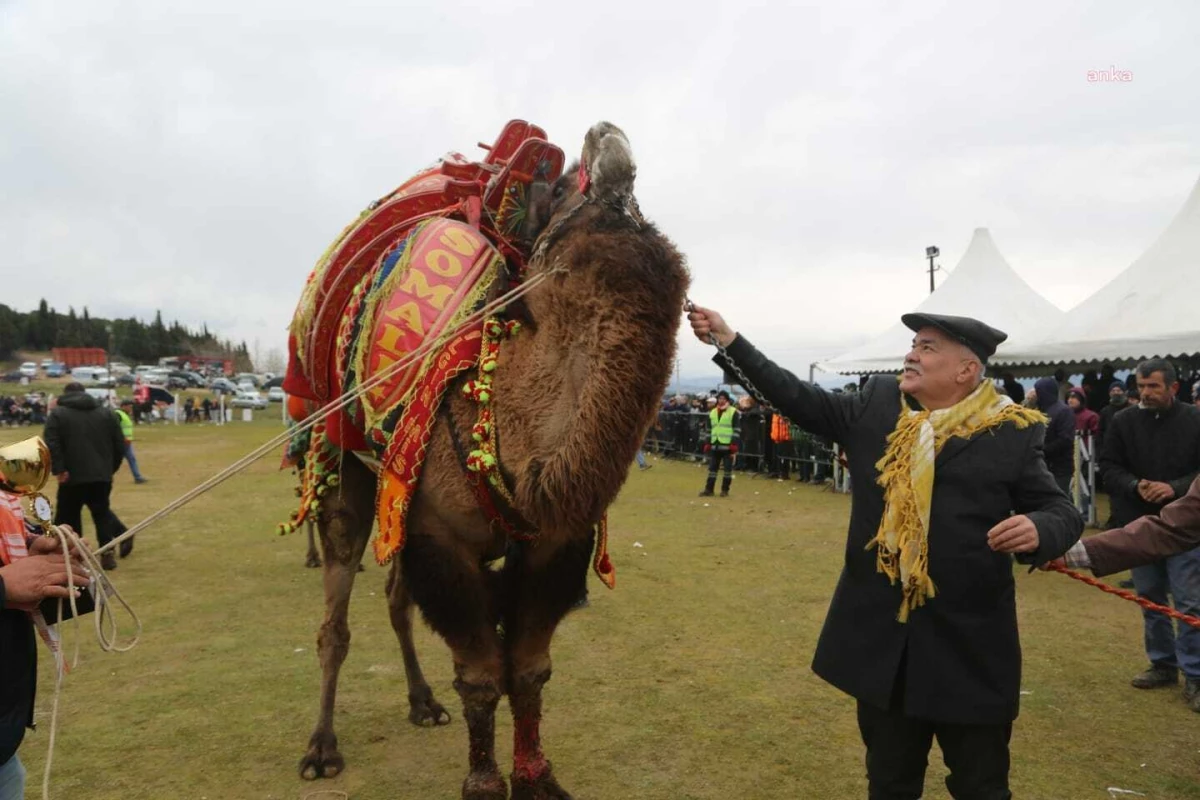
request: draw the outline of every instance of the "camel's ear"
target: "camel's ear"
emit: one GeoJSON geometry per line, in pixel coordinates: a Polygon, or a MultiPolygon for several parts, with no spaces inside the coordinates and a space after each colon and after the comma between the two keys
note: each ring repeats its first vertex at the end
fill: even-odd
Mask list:
{"type": "Polygon", "coordinates": [[[624,201],[632,197],[636,171],[636,165],[628,139],[620,128],[608,122],[599,122],[590,129],[586,135],[581,158],[581,167],[579,175],[581,193],[597,199],[624,201]]]}

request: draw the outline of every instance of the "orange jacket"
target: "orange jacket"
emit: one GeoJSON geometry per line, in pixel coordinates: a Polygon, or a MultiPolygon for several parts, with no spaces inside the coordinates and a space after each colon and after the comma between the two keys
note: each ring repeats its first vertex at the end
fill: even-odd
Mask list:
{"type": "Polygon", "coordinates": [[[773,417],[770,437],[772,442],[777,443],[790,441],[790,423],[787,418],[776,412],[773,417]]]}

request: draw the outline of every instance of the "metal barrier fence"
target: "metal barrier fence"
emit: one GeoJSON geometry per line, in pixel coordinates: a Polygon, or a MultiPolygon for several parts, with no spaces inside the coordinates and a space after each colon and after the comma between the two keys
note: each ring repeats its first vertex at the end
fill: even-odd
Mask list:
{"type": "MultiPolygon", "coordinates": [[[[789,441],[773,442],[770,437],[773,413],[754,411],[741,414],[741,445],[735,461],[735,470],[789,479],[793,475],[802,481],[829,483],[838,492],[850,492],[850,474],[843,465],[837,445],[813,435],[794,425],[789,426],[789,441]]],[[[705,460],[704,446],[709,440],[709,414],[701,411],[667,410],[659,413],[645,440],[645,449],[661,456],[696,461],[705,460]]],[[[1074,474],[1070,489],[1071,498],[1089,526],[1097,526],[1097,455],[1091,436],[1076,431],[1074,450],[1074,474]]]]}
{"type": "MultiPolygon", "coordinates": [[[[775,442],[771,440],[773,413],[757,411],[741,413],[741,444],[735,462],[735,470],[784,478],[795,476],[802,481],[830,483],[836,491],[849,492],[849,473],[840,463],[836,446],[793,425],[789,429],[789,441],[775,442]]],[[[701,411],[665,410],[660,412],[645,441],[646,450],[662,456],[697,461],[705,460],[704,446],[709,440],[709,414],[701,411]]]]}

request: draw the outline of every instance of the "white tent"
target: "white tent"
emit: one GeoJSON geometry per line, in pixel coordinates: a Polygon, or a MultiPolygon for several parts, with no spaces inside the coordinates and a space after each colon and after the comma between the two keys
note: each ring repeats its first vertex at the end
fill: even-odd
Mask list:
{"type": "Polygon", "coordinates": [[[1002,344],[993,362],[997,364],[1024,365],[1052,364],[1077,365],[1107,361],[1119,366],[1152,357],[1200,356],[1200,314],[1192,293],[1200,277],[1200,184],[1199,180],[1178,214],[1153,245],[1118,276],[1066,314],[1062,321],[1037,338],[1022,338],[1002,344]]]}
{"type": "MultiPolygon", "coordinates": [[[[1064,313],[1040,295],[1017,274],[1002,256],[986,228],[976,228],[966,251],[955,268],[937,289],[916,307],[915,311],[973,317],[1012,335],[1035,336],[1062,319],[1064,313]]],[[[909,349],[913,334],[898,320],[902,312],[898,309],[895,324],[879,336],[839,357],[817,365],[821,370],[846,374],[862,374],[878,372],[898,372],[909,349]]]]}

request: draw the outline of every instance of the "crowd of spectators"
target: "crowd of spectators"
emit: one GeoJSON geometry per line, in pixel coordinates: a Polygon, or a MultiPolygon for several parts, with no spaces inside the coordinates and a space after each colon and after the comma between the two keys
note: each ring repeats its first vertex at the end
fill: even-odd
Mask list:
{"type": "Polygon", "coordinates": [[[18,396],[0,396],[0,426],[9,427],[18,427],[26,425],[40,425],[45,423],[48,405],[47,397],[42,391],[18,396]]]}
{"type": "MultiPolygon", "coordinates": [[[[830,442],[810,434],[768,408],[761,407],[752,397],[742,395],[736,402],[739,418],[740,437],[733,467],[735,471],[765,475],[772,478],[787,479],[794,477],[801,482],[817,484],[827,483],[832,478],[835,455],[830,442]]],[[[694,461],[705,459],[704,446],[709,442],[710,412],[718,403],[715,389],[712,393],[679,394],[666,398],[656,420],[647,435],[646,450],[662,457],[694,461]]],[[[856,384],[848,384],[842,391],[856,391],[856,384]]]]}

